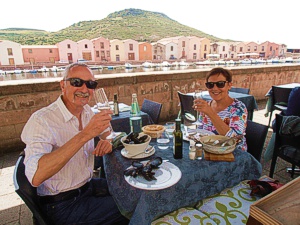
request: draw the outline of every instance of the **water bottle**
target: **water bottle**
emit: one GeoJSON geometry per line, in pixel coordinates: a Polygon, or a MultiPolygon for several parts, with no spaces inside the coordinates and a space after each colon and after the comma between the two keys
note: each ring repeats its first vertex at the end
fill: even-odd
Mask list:
{"type": "Polygon", "coordinates": [[[137,97],[136,93],[133,93],[132,96],[132,101],[130,115],[130,122],[131,132],[136,133],[140,133],[142,130],[142,121],[141,114],[139,106],[137,99],[137,97]]]}

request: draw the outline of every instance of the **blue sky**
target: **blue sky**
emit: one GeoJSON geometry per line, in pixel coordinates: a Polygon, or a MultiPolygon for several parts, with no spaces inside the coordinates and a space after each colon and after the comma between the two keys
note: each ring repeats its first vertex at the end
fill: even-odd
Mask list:
{"type": "Polygon", "coordinates": [[[71,1],[53,0],[49,1],[33,0],[6,0],[2,3],[0,17],[0,29],[12,27],[32,28],[50,31],[57,31],[80,21],[93,20],[101,20],[111,13],[129,8],[135,8],[150,11],[161,12],[180,23],[197,29],[220,38],[241,41],[252,41],[260,43],[267,41],[286,44],[290,48],[300,48],[300,39],[298,36],[298,30],[299,16],[297,12],[297,0],[287,0],[280,3],[273,0],[253,0],[249,1],[233,0],[186,0],[182,1],[160,0],[119,0],[101,1],[97,0],[79,1],[71,1]]]}

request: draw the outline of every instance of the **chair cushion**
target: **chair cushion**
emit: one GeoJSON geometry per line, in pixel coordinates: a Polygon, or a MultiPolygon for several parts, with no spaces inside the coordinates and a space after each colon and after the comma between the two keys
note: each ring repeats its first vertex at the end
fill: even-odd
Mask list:
{"type": "Polygon", "coordinates": [[[150,224],[153,225],[171,225],[169,224],[176,225],[180,225],[185,224],[194,225],[205,224],[218,225],[214,221],[206,216],[201,212],[191,207],[184,207],[186,208],[181,208],[170,213],[164,216],[157,219],[150,224]]]}
{"type": "Polygon", "coordinates": [[[250,205],[256,201],[261,198],[257,196],[250,196],[251,189],[247,183],[248,181],[246,180],[231,188],[228,188],[217,194],[202,200],[197,203],[195,208],[202,212],[209,218],[215,221],[219,221],[218,224],[235,224],[246,224],[249,215],[250,205]]]}
{"type": "Polygon", "coordinates": [[[288,116],[292,115],[296,116],[300,116],[300,106],[299,102],[300,96],[300,87],[297,87],[293,88],[289,96],[288,100],[288,104],[286,112],[286,114],[284,115],[288,116]]]}

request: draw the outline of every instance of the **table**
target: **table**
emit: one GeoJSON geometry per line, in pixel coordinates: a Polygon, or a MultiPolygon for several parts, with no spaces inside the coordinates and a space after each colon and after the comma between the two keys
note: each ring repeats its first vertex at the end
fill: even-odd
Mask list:
{"type": "Polygon", "coordinates": [[[261,164],[250,154],[236,149],[233,153],[235,157],[235,162],[221,162],[201,160],[190,160],[188,156],[188,151],[189,143],[184,141],[183,159],[178,160],[174,159],[171,146],[168,150],[158,150],[156,143],[156,139],[153,139],[150,144],[155,146],[156,152],[151,158],[157,156],[167,159],[181,170],[182,176],[179,182],[168,188],[160,190],[144,190],[133,187],[126,182],[123,175],[123,171],[130,166],[133,160],[125,158],[120,154],[120,149],[116,149],[111,153],[104,156],[104,167],[110,192],[114,198],[117,205],[121,213],[128,218],[130,218],[130,224],[141,224],[145,225],[150,224],[153,220],[182,207],[193,206],[200,200],[217,193],[228,187],[231,187],[246,179],[257,179],[261,176],[262,168],[261,164]]]}
{"type": "MultiPolygon", "coordinates": [[[[229,95],[231,98],[235,98],[244,103],[248,111],[248,119],[251,120],[253,119],[253,114],[255,109],[258,109],[258,106],[255,99],[253,95],[246,94],[234,92],[230,92],[229,90],[229,95]]],[[[203,99],[207,101],[210,100],[212,100],[211,96],[210,96],[208,91],[203,91],[205,92],[202,92],[203,99]]],[[[194,94],[192,93],[187,93],[192,95],[194,94]]]]}
{"type": "MultiPolygon", "coordinates": [[[[130,131],[130,119],[129,121],[130,115],[130,111],[124,111],[126,112],[121,112],[120,111],[119,116],[114,116],[113,114],[111,124],[115,132],[125,132],[128,134],[130,131]]],[[[148,124],[153,124],[153,122],[149,115],[146,113],[141,111],[142,123],[143,126],[150,125],[148,124]]]]}

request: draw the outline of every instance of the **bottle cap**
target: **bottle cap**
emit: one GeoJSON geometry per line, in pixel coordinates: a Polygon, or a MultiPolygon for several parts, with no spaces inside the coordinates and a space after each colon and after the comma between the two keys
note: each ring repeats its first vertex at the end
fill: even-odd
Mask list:
{"type": "Polygon", "coordinates": [[[137,97],[137,95],[138,94],[134,93],[133,92],[132,97],[137,97]]]}

